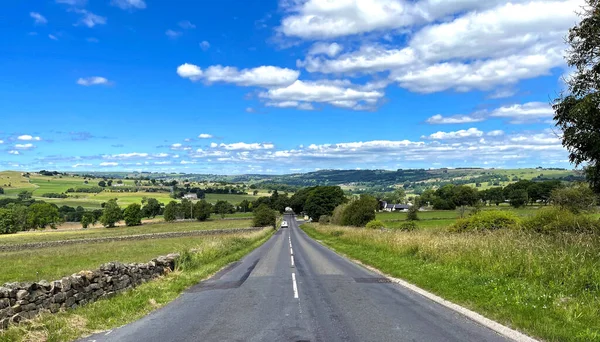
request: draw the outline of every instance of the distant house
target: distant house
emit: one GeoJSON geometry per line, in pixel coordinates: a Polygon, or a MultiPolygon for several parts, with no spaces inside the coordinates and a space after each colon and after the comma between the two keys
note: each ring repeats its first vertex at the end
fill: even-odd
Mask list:
{"type": "Polygon", "coordinates": [[[198,198],[197,194],[195,193],[188,193],[183,196],[184,199],[193,200],[197,200],[198,198]]]}
{"type": "Polygon", "coordinates": [[[390,212],[397,211],[408,211],[411,206],[406,204],[395,204],[387,203],[386,201],[382,201],[381,204],[381,210],[390,212]]]}

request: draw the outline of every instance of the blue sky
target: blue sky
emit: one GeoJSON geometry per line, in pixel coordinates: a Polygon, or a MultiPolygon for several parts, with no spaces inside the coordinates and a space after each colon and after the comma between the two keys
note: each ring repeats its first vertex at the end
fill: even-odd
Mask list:
{"type": "Polygon", "coordinates": [[[3,2],[0,98],[0,169],[89,171],[104,170],[174,171],[231,174],[244,173],[287,173],[320,169],[478,167],[571,167],[560,143],[560,132],[553,127],[550,101],[565,88],[563,79],[569,74],[564,61],[564,35],[578,20],[575,12],[583,2],[579,0],[454,1],[448,0],[263,0],[243,1],[71,0],[3,2]]]}

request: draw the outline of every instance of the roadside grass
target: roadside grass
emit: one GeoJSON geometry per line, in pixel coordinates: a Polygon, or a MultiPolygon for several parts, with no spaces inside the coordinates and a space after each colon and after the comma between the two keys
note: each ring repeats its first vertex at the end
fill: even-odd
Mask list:
{"type": "Polygon", "coordinates": [[[65,231],[62,231],[22,232],[14,234],[0,235],[0,245],[66,240],[79,239],[110,237],[143,234],[167,232],[174,232],[200,230],[243,228],[252,227],[252,222],[249,218],[248,220],[218,220],[202,222],[195,221],[173,222],[168,222],[130,227],[125,226],[112,228],[95,228],[65,231]]]}
{"type": "Polygon", "coordinates": [[[206,239],[200,252],[194,253],[193,260],[184,271],[178,270],[166,276],[143,284],[136,288],[117,295],[112,298],[95,302],[85,306],[52,315],[44,314],[28,323],[10,327],[7,331],[0,332],[0,342],[33,341],[70,341],[97,332],[115,328],[134,321],[165,305],[176,298],[186,289],[213,274],[226,265],[241,258],[268,240],[274,231],[270,229],[266,229],[260,232],[220,238],[206,239]]]}
{"type": "Polygon", "coordinates": [[[422,229],[411,232],[384,231],[305,224],[300,227],[309,235],[344,254],[376,268],[392,276],[404,279],[416,285],[439,295],[446,299],[469,308],[499,322],[548,341],[600,341],[600,237],[592,235],[569,234],[547,235],[507,230],[482,233],[450,233],[442,231],[422,229]]]}

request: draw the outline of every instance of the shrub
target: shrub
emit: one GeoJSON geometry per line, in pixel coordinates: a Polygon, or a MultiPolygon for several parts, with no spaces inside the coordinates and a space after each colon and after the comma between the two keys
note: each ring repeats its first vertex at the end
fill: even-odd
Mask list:
{"type": "Polygon", "coordinates": [[[600,233],[600,221],[592,218],[586,215],[576,214],[569,210],[557,208],[546,208],[541,210],[534,216],[527,219],[523,222],[523,228],[527,230],[543,233],[570,232],[575,233],[600,233]]]}
{"type": "Polygon", "coordinates": [[[97,221],[96,216],[91,212],[88,212],[84,213],[81,219],[82,228],[86,229],[91,225],[95,224],[97,221]]]}
{"type": "Polygon", "coordinates": [[[277,215],[276,211],[272,210],[266,204],[262,204],[253,211],[254,214],[253,219],[253,226],[258,227],[262,227],[271,226],[276,227],[276,221],[277,215]]]}
{"type": "Polygon", "coordinates": [[[407,231],[412,231],[417,229],[418,228],[416,223],[413,221],[407,221],[409,222],[404,222],[399,225],[399,226],[395,228],[396,230],[407,231]]]}
{"type": "Polygon", "coordinates": [[[576,214],[585,211],[591,210],[594,206],[596,202],[596,196],[592,190],[585,184],[580,184],[572,187],[552,190],[551,199],[552,203],[564,210],[568,210],[576,214]]]}
{"type": "Polygon", "coordinates": [[[408,221],[415,221],[419,220],[418,215],[419,205],[415,203],[415,204],[408,209],[407,218],[408,221]]]}
{"type": "Polygon", "coordinates": [[[164,219],[166,222],[170,222],[176,220],[178,212],[178,205],[175,201],[171,201],[165,206],[164,213],[164,219]]]}
{"type": "Polygon", "coordinates": [[[342,220],[343,214],[345,210],[348,206],[350,204],[342,204],[337,206],[334,210],[330,219],[330,223],[337,225],[342,225],[342,220]]]}
{"type": "Polygon", "coordinates": [[[518,216],[512,212],[504,211],[482,211],[467,218],[460,219],[455,223],[449,227],[449,230],[455,232],[477,231],[496,230],[506,228],[516,228],[520,225],[520,220],[518,216]]]}
{"type": "Polygon", "coordinates": [[[371,220],[366,224],[366,228],[369,229],[380,229],[385,228],[385,225],[379,220],[371,220]]]}
{"type": "Polygon", "coordinates": [[[319,223],[322,224],[326,225],[330,223],[331,221],[331,217],[327,215],[321,215],[319,219],[319,223]]]}

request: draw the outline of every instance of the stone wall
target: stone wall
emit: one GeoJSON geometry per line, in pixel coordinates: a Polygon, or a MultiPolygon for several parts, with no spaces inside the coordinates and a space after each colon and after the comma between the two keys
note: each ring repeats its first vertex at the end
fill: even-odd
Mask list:
{"type": "Polygon", "coordinates": [[[125,264],[117,262],[104,263],[98,270],[80,272],[53,282],[41,281],[33,283],[7,283],[0,287],[0,329],[5,329],[11,324],[18,323],[24,320],[33,318],[43,312],[55,313],[61,310],[70,309],[104,298],[108,298],[120,292],[137,286],[145,282],[174,270],[175,262],[179,256],[178,254],[171,254],[156,258],[147,263],[139,263],[125,264]]]}

